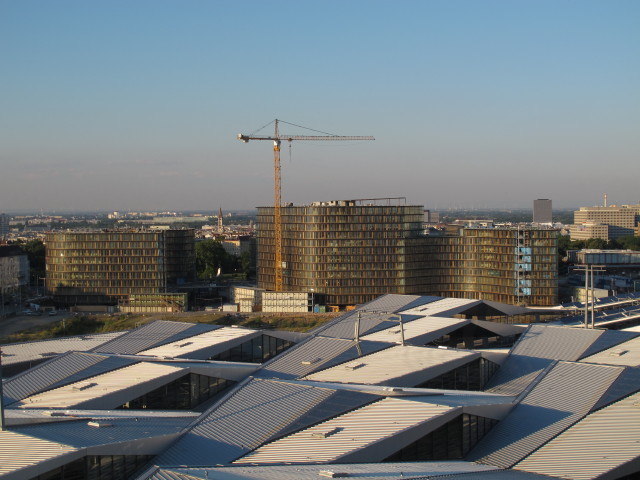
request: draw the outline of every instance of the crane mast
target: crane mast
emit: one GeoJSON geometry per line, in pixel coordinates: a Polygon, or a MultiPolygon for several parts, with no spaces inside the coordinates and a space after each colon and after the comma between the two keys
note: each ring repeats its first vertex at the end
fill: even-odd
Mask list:
{"type": "Polygon", "coordinates": [[[281,201],[281,173],[280,148],[282,140],[290,142],[297,140],[329,140],[333,141],[338,140],[376,140],[371,136],[341,136],[328,134],[322,135],[281,135],[279,131],[279,119],[274,119],[274,136],[262,136],[238,134],[237,139],[247,144],[250,140],[266,140],[273,141],[274,163],[274,222],[275,274],[274,289],[277,293],[283,291],[283,271],[284,267],[283,262],[281,201]]]}

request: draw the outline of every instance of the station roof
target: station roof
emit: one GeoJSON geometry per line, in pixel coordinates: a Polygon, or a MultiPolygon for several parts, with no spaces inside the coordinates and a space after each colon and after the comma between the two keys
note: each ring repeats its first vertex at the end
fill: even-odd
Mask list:
{"type": "MultiPolygon", "coordinates": [[[[526,327],[459,318],[478,306],[477,301],[390,295],[337,318],[324,327],[297,338],[298,343],[263,364],[204,360],[215,349],[271,332],[164,321],[146,325],[94,346],[63,353],[3,382],[8,430],[0,433],[0,476],[9,480],[35,477],[86,455],[120,455],[134,452],[156,456],[147,472],[139,474],[138,480],[163,480],[197,478],[315,478],[342,473],[359,478],[397,478],[408,473],[415,478],[534,479],[566,477],[579,478],[615,478],[640,471],[640,452],[636,433],[625,434],[625,426],[638,432],[640,379],[638,332],[576,328],[536,324],[526,327]],[[498,336],[520,336],[489,381],[486,390],[477,392],[421,388],[415,386],[438,375],[461,371],[458,367],[501,354],[477,350],[426,347],[422,345],[464,328],[498,336]],[[461,415],[489,419],[493,426],[462,461],[382,463],[392,454],[423,439],[461,415]],[[114,410],[118,406],[193,372],[238,381],[200,407],[202,411],[114,410]],[[607,439],[601,461],[588,463],[587,458],[598,458],[601,439],[607,439]],[[400,346],[400,318],[406,343],[400,346]],[[580,450],[589,441],[595,446],[580,450]]],[[[491,305],[495,312],[510,310],[491,305]]]]}

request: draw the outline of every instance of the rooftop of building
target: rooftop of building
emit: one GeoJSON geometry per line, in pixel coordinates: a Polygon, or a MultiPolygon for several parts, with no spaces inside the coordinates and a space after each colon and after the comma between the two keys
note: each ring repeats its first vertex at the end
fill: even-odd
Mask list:
{"type": "MultiPolygon", "coordinates": [[[[86,351],[77,337],[70,352],[60,339],[60,354],[4,382],[6,429],[0,432],[0,475],[4,479],[35,478],[84,456],[147,455],[154,457],[134,478],[145,480],[205,478],[240,479],[275,478],[368,478],[589,479],[620,478],[640,472],[640,367],[640,332],[539,324],[514,326],[458,317],[479,301],[421,296],[385,295],[337,318],[326,325],[294,339],[293,346],[264,363],[209,361],[207,348],[239,348],[264,334],[288,336],[277,332],[158,321],[112,337],[87,338],[86,351]],[[228,387],[198,408],[118,410],[116,406],[151,394],[189,375],[230,380],[228,387]],[[520,337],[511,347],[501,350],[439,348],[424,343],[442,340],[477,327],[493,337],[512,335],[520,337]],[[461,389],[479,365],[491,366],[494,372],[480,390],[461,389]],[[428,460],[412,453],[435,444],[444,454],[428,460]],[[474,438],[452,436],[449,432],[472,432],[474,438]],[[428,388],[420,385],[437,380],[444,388],[428,388]],[[390,456],[404,451],[403,462],[390,456]]],[[[33,354],[25,347],[11,352],[16,356],[33,354]]]]}

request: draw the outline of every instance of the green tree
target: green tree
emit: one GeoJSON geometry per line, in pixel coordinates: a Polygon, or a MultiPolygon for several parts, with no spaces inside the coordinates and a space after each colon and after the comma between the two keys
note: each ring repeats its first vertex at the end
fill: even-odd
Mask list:
{"type": "Polygon", "coordinates": [[[30,273],[32,277],[44,277],[46,268],[45,263],[46,249],[44,244],[41,240],[35,239],[25,242],[18,242],[18,245],[26,252],[30,265],[30,273]]]}
{"type": "Polygon", "coordinates": [[[607,245],[608,242],[606,240],[599,238],[589,238],[585,243],[585,248],[590,249],[605,249],[607,245]]]}
{"type": "Polygon", "coordinates": [[[618,243],[620,244],[623,249],[633,250],[636,251],[640,251],[640,237],[636,236],[624,236],[617,239],[618,243]]]}
{"type": "Polygon", "coordinates": [[[207,279],[216,277],[219,271],[226,274],[235,272],[239,266],[238,257],[228,254],[225,250],[221,242],[216,240],[208,239],[196,243],[196,271],[199,278],[207,279]]]}
{"type": "Polygon", "coordinates": [[[242,271],[246,278],[250,278],[252,275],[252,269],[251,252],[246,251],[241,254],[240,258],[240,262],[242,271]]]}

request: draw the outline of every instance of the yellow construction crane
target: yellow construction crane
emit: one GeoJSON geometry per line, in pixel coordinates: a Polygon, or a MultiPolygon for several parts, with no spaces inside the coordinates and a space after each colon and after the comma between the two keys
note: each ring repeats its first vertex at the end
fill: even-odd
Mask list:
{"type": "Polygon", "coordinates": [[[273,141],[274,161],[274,225],[275,247],[275,292],[281,292],[283,288],[282,235],[281,200],[281,176],[280,153],[280,147],[282,140],[290,142],[297,140],[318,140],[322,141],[329,140],[333,141],[338,140],[376,140],[371,136],[341,136],[319,132],[325,135],[284,135],[279,133],[279,123],[285,123],[297,127],[301,126],[274,119],[275,131],[273,136],[263,136],[252,134],[247,135],[241,134],[236,135],[238,139],[247,144],[250,140],[266,140],[273,141]]]}

